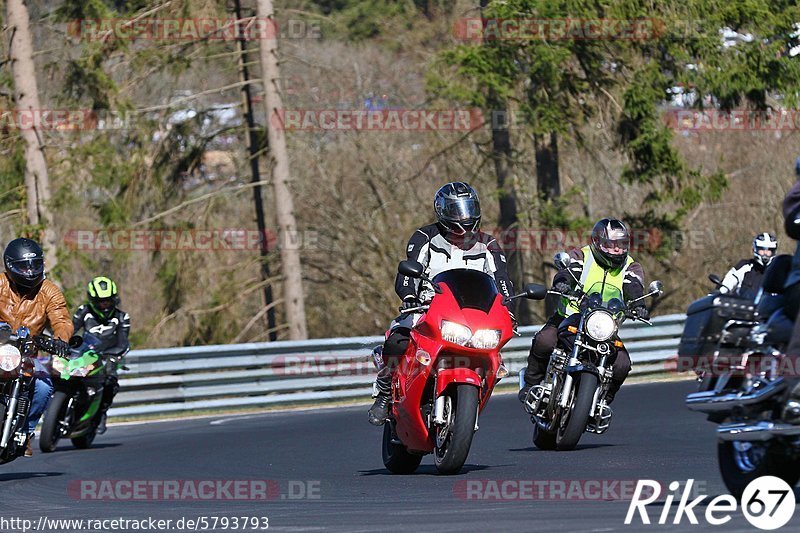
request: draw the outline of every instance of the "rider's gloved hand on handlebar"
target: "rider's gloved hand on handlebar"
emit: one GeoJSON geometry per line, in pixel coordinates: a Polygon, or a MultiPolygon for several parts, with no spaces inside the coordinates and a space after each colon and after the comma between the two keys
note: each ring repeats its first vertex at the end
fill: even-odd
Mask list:
{"type": "Polygon", "coordinates": [[[649,310],[644,306],[640,306],[632,309],[632,311],[638,319],[639,318],[645,320],[649,320],[650,316],[649,314],[649,310]]]}
{"type": "Polygon", "coordinates": [[[52,338],[41,335],[34,337],[35,345],[42,350],[55,355],[64,356],[70,354],[70,344],[57,338],[52,338]]]}
{"type": "Polygon", "coordinates": [[[56,355],[63,356],[67,356],[70,352],[70,347],[69,343],[60,339],[54,339],[54,348],[56,351],[56,355]]]}
{"type": "Polygon", "coordinates": [[[418,297],[411,295],[405,297],[402,302],[401,311],[405,311],[405,310],[421,306],[423,304],[418,297]]]}
{"type": "Polygon", "coordinates": [[[572,290],[572,289],[568,283],[564,282],[559,282],[554,285],[553,288],[554,291],[564,294],[570,294],[572,290]]]}

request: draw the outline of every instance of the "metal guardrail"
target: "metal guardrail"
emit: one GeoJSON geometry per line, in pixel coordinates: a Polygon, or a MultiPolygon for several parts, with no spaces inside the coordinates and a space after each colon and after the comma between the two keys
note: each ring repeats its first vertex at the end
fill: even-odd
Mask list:
{"type": "MultiPolygon", "coordinates": [[[[127,371],[121,372],[119,393],[110,412],[112,416],[175,414],[185,412],[230,409],[316,401],[331,401],[355,398],[369,399],[375,370],[369,358],[373,347],[383,342],[383,336],[362,337],[139,350],[132,350],[126,358],[127,371]]],[[[632,374],[646,374],[666,371],[666,359],[675,355],[686,315],[676,314],[654,318],[652,327],[639,323],[624,323],[620,334],[631,356],[633,367],[632,374]]],[[[502,355],[511,375],[501,383],[516,382],[514,378],[524,367],[533,336],[542,326],[520,327],[520,336],[512,339],[503,349],[502,355]]]]}

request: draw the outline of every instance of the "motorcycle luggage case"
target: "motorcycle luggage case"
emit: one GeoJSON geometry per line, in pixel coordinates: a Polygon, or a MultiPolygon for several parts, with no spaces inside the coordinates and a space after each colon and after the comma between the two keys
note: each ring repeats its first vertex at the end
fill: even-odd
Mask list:
{"type": "Polygon", "coordinates": [[[752,321],[755,317],[755,308],[752,300],[731,295],[717,294],[711,294],[692,303],[687,311],[687,317],[678,350],[678,355],[683,361],[682,368],[687,368],[685,359],[714,355],[721,337],[723,328],[729,320],[752,321]]]}

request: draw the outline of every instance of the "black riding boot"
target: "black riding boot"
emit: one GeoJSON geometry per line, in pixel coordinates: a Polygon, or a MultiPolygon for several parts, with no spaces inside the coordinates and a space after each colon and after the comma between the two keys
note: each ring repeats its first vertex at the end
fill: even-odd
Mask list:
{"type": "Polygon", "coordinates": [[[387,420],[389,413],[389,406],[391,402],[391,374],[388,367],[384,367],[378,374],[374,386],[374,395],[375,401],[369,411],[369,422],[374,425],[379,426],[383,425],[387,420]]]}
{"type": "Polygon", "coordinates": [[[617,392],[618,392],[622,385],[625,380],[620,380],[612,379],[609,386],[609,389],[605,397],[606,403],[610,405],[613,401],[617,392]]]}

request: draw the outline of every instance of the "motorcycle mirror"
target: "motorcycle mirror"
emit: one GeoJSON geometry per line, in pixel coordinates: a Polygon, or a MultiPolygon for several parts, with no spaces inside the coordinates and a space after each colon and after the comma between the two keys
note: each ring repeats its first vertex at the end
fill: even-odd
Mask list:
{"type": "Polygon", "coordinates": [[[83,343],[83,338],[79,335],[74,335],[69,339],[68,343],[71,348],[76,348],[80,347],[83,343]]]}
{"type": "Polygon", "coordinates": [[[541,300],[545,298],[547,294],[547,287],[543,285],[539,284],[527,284],[525,287],[525,297],[528,299],[537,300],[541,300]]]}
{"type": "Polygon", "coordinates": [[[568,268],[572,261],[570,257],[567,253],[562,251],[555,254],[554,258],[554,262],[558,269],[562,270],[568,268]]]}
{"type": "Polygon", "coordinates": [[[648,288],[648,291],[656,296],[660,296],[663,292],[663,285],[661,281],[657,280],[652,282],[651,282],[648,288]]]}
{"type": "Polygon", "coordinates": [[[423,277],[424,269],[423,265],[416,261],[409,260],[405,260],[400,262],[398,266],[398,272],[403,275],[413,278],[417,279],[423,277]]]}
{"type": "Polygon", "coordinates": [[[718,287],[722,287],[722,280],[715,274],[708,274],[708,279],[718,287]]]}

